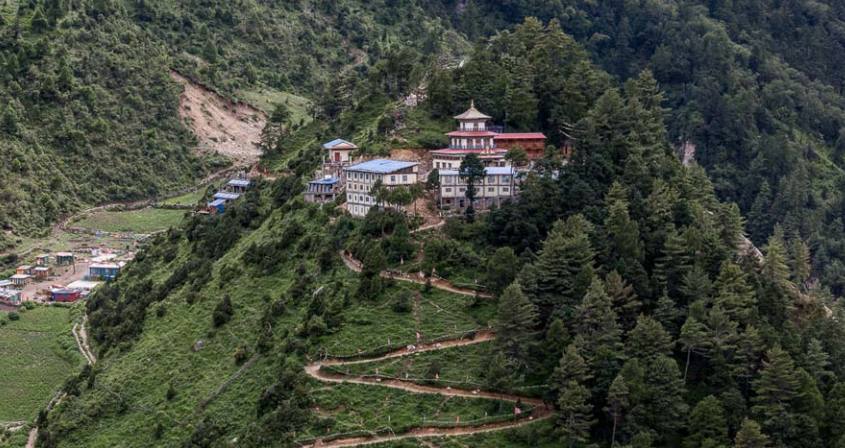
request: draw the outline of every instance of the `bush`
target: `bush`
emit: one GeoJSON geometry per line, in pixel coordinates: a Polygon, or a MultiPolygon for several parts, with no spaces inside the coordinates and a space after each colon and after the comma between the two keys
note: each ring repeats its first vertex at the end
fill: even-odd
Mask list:
{"type": "Polygon", "coordinates": [[[394,298],[392,308],[394,312],[403,314],[411,311],[413,307],[413,303],[410,291],[400,291],[394,298]]]}
{"type": "Polygon", "coordinates": [[[233,307],[229,296],[225,294],[221,301],[215,308],[213,312],[212,318],[214,327],[219,327],[230,321],[234,313],[233,307]]]}
{"type": "Polygon", "coordinates": [[[234,354],[235,363],[240,366],[248,360],[250,356],[250,351],[247,347],[243,346],[239,346],[236,350],[234,354]]]}
{"type": "Polygon", "coordinates": [[[8,314],[8,319],[11,321],[16,321],[20,319],[20,317],[19,313],[15,312],[11,312],[9,313],[8,314]]]}
{"type": "Polygon", "coordinates": [[[33,302],[31,302],[27,301],[29,302],[24,302],[23,305],[25,309],[30,310],[34,309],[36,306],[37,305],[33,302]]]}

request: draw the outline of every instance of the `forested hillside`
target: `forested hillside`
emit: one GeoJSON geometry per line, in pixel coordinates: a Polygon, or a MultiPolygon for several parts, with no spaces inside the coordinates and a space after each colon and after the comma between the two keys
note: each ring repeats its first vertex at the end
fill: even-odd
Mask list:
{"type": "MultiPolygon", "coordinates": [[[[463,46],[463,39],[435,19],[430,20],[413,1],[400,8],[388,8],[378,2],[227,2],[115,1],[3,0],[0,4],[0,104],[0,147],[3,205],[0,209],[0,225],[20,235],[39,233],[62,215],[86,205],[151,197],[185,186],[226,161],[197,157],[193,152],[195,141],[180,122],[177,112],[180,87],[167,76],[172,68],[196,79],[233,99],[260,99],[269,105],[286,103],[289,92],[323,101],[352,102],[351,90],[368,71],[383,72],[384,82],[393,82],[396,94],[411,88],[395,81],[401,71],[403,83],[421,79],[427,66],[412,67],[424,54],[433,58],[463,46]],[[321,95],[331,79],[338,85],[334,96],[321,95]]],[[[0,247],[12,239],[3,235],[0,247]]]]}
{"type": "MultiPolygon", "coordinates": [[[[757,1],[745,2],[682,0],[643,2],[561,0],[549,1],[468,1],[463,15],[453,16],[453,23],[470,36],[494,33],[534,15],[544,21],[555,20],[587,50],[594,61],[622,81],[649,68],[666,93],[667,125],[673,147],[689,140],[697,146],[697,160],[706,168],[720,198],[738,203],[748,219],[747,230],[756,243],[763,244],[778,223],[782,226],[792,252],[810,250],[815,275],[838,294],[845,292],[845,244],[842,217],[845,213],[845,160],[843,74],[845,47],[845,7],[839,1],[757,1]]],[[[546,121],[541,115],[539,124],[554,132],[560,124],[546,121]]]]}
{"type": "Polygon", "coordinates": [[[411,71],[369,71],[356,82],[350,103],[324,103],[318,119],[279,138],[266,162],[287,172],[271,183],[262,182],[222,216],[194,216],[150,244],[115,282],[100,290],[85,304],[99,361],[66,383],[64,400],[39,420],[39,446],[312,446],[322,439],[329,446],[411,432],[427,424],[442,427],[517,420],[511,403],[407,393],[379,387],[378,382],[419,381],[429,387],[523,395],[550,408],[537,420],[514,428],[452,438],[388,440],[379,446],[580,447],[841,447],[845,419],[845,310],[823,289],[806,286],[810,266],[787,233],[787,221],[764,239],[762,259],[742,248],[743,221],[738,205],[720,201],[703,167],[683,167],[673,149],[666,108],[672,100],[648,69],[622,83],[604,70],[587,49],[555,24],[529,20],[508,32],[479,42],[462,68],[434,73],[428,81],[428,101],[412,112],[398,106],[396,85],[411,84],[411,71]],[[553,141],[572,140],[574,155],[567,165],[551,151],[523,185],[520,200],[474,218],[455,217],[439,229],[413,234],[414,216],[374,211],[365,220],[353,220],[337,209],[304,203],[299,193],[321,157],[316,143],[340,135],[361,136],[378,146],[416,132],[415,125],[396,134],[383,118],[402,113],[409,124],[429,125],[472,97],[512,128],[527,128],[544,122],[553,141]],[[472,337],[483,329],[489,340],[418,354],[404,361],[315,368],[323,374],[356,378],[358,384],[327,384],[306,367],[325,357],[360,361],[417,343],[472,337]],[[442,290],[430,281],[413,284],[394,273],[436,272],[448,282],[480,288],[479,294],[442,290]]]}

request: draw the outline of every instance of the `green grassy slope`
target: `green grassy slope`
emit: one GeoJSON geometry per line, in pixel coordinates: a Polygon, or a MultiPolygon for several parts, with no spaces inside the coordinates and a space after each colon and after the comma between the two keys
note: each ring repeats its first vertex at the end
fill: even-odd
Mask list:
{"type": "Polygon", "coordinates": [[[0,375],[3,379],[0,383],[0,421],[31,421],[46,404],[63,383],[68,373],[76,370],[81,366],[82,360],[71,333],[71,312],[68,308],[58,307],[37,307],[31,310],[21,309],[19,320],[9,320],[7,314],[0,312],[3,323],[0,328],[0,375]]]}

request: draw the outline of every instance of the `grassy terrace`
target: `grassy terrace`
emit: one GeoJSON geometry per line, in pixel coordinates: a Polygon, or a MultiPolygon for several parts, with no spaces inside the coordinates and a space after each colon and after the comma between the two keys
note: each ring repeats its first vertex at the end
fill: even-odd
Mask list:
{"type": "Polygon", "coordinates": [[[184,210],[176,210],[148,208],[138,210],[124,211],[101,211],[86,215],[81,219],[72,223],[73,226],[112,232],[143,233],[151,233],[176,226],[181,222],[185,212],[184,210]]]}
{"type": "MultiPolygon", "coordinates": [[[[69,374],[75,373],[82,362],[82,358],[78,351],[71,333],[71,312],[68,308],[52,307],[37,307],[31,310],[22,309],[19,313],[20,319],[0,326],[0,386],[0,421],[32,420],[38,411],[48,402],[55,391],[62,385],[69,374]]],[[[0,313],[0,319],[9,320],[5,313],[0,313]]]]}

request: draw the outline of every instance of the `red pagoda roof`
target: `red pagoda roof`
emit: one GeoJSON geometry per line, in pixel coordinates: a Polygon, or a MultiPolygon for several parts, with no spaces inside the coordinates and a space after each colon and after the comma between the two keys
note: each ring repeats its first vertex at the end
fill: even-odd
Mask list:
{"type": "Polygon", "coordinates": [[[494,138],[497,140],[545,140],[546,136],[542,133],[538,133],[507,133],[497,134],[494,138]]]}

